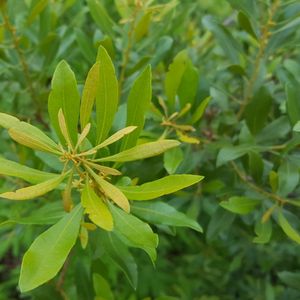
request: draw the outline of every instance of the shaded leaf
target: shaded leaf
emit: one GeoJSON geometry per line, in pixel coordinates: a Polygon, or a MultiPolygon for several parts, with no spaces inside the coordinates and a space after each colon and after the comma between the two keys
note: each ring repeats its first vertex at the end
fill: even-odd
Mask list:
{"type": "Polygon", "coordinates": [[[261,203],[261,201],[256,199],[252,199],[247,197],[238,197],[234,196],[236,197],[230,197],[228,201],[224,201],[220,202],[220,205],[231,212],[243,215],[246,214],[247,214],[254,210],[257,205],[261,203]]]}
{"type": "Polygon", "coordinates": [[[119,209],[113,205],[110,205],[111,209],[115,222],[115,232],[121,234],[121,236],[125,238],[128,246],[143,249],[149,256],[153,263],[156,259],[156,248],[158,244],[158,238],[157,234],[154,234],[150,226],[140,220],[134,216],[130,214],[125,213],[124,211],[119,209]]]}
{"type": "Polygon", "coordinates": [[[278,216],[278,221],[279,225],[287,236],[292,240],[299,244],[300,244],[300,236],[298,232],[292,227],[288,221],[284,216],[282,211],[280,209],[278,216]]]}
{"type": "Polygon", "coordinates": [[[174,208],[166,203],[157,201],[153,202],[135,203],[132,207],[132,213],[148,222],[155,224],[159,224],[172,226],[183,227],[188,227],[200,232],[204,232],[201,227],[194,219],[190,218],[183,213],[178,211],[174,208]]]}
{"type": "Polygon", "coordinates": [[[165,152],[164,155],[164,168],[167,170],[168,174],[174,174],[179,166],[183,159],[183,152],[180,147],[175,147],[177,148],[174,148],[165,152]]]}

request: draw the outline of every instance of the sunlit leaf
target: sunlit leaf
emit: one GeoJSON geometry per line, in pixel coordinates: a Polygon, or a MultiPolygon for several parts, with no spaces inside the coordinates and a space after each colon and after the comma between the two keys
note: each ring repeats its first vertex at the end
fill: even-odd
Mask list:
{"type": "Polygon", "coordinates": [[[300,236],[298,232],[293,228],[283,214],[282,210],[280,210],[278,214],[278,221],[280,226],[286,235],[292,240],[299,244],[300,244],[300,236]]]}
{"type": "Polygon", "coordinates": [[[89,184],[86,184],[85,187],[82,192],[81,201],[82,206],[85,208],[85,212],[89,215],[90,220],[95,224],[104,229],[110,232],[113,228],[113,221],[111,213],[108,207],[98,195],[97,195],[89,184]]]}
{"type": "Polygon", "coordinates": [[[64,180],[68,173],[67,173],[60,175],[46,181],[39,183],[35,185],[19,189],[14,192],[7,192],[0,194],[0,197],[3,198],[11,200],[29,200],[43,195],[53,190],[64,180]]]}
{"type": "Polygon", "coordinates": [[[97,161],[107,161],[122,162],[138,160],[156,156],[166,151],[179,145],[181,143],[175,140],[159,140],[161,141],[152,142],[139,145],[124,151],[111,156],[101,158],[96,160],[97,161]]]}
{"type": "Polygon", "coordinates": [[[19,285],[21,292],[27,292],[43,284],[53,278],[59,271],[63,265],[70,251],[75,244],[78,235],[80,223],[82,216],[82,209],[80,205],[78,205],[68,214],[57,223],[51,227],[46,231],[37,237],[25,254],[23,258],[20,277],[19,281],[19,285]]]}
{"type": "Polygon", "coordinates": [[[164,195],[170,194],[192,185],[197,183],[203,179],[203,176],[195,175],[179,174],[181,175],[170,175],[154,181],[137,186],[121,186],[119,187],[130,200],[149,200],[154,199],[160,197],[164,195]]]}
{"type": "Polygon", "coordinates": [[[254,210],[255,208],[261,201],[256,199],[252,199],[247,197],[240,197],[234,196],[236,197],[232,197],[227,201],[222,201],[220,204],[222,207],[234,213],[240,214],[242,215],[247,214],[254,210]]]}

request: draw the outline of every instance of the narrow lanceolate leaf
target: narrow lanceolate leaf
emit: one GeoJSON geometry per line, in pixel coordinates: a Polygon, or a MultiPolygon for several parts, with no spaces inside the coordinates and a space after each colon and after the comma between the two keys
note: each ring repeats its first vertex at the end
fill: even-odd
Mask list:
{"type": "Polygon", "coordinates": [[[100,149],[108,146],[113,143],[114,143],[124,137],[124,136],[129,134],[134,131],[137,127],[135,126],[129,126],[127,127],[122,129],[118,131],[114,134],[95,147],[87,151],[80,154],[81,155],[87,155],[94,154],[100,149]]]}
{"type": "Polygon", "coordinates": [[[193,124],[200,120],[204,113],[207,106],[211,99],[211,96],[205,98],[200,104],[195,111],[192,117],[191,122],[193,124]]]}
{"type": "Polygon", "coordinates": [[[51,122],[56,132],[59,137],[61,142],[64,143],[64,138],[62,134],[59,126],[58,115],[59,110],[62,109],[64,115],[66,120],[67,127],[73,143],[75,146],[77,139],[77,129],[79,113],[80,103],[80,98],[74,73],[73,72],[70,67],[65,61],[61,61],[56,68],[53,77],[51,87],[52,85],[52,89],[49,96],[48,105],[48,110],[51,122]]]}
{"type": "Polygon", "coordinates": [[[157,234],[154,234],[150,226],[137,218],[131,214],[127,214],[111,204],[111,209],[115,222],[115,232],[122,235],[122,237],[130,247],[134,247],[143,249],[150,257],[153,263],[156,258],[156,248],[158,244],[158,238],[157,234]]]}
{"type": "Polygon", "coordinates": [[[89,168],[88,169],[89,171],[104,193],[104,194],[125,211],[128,213],[130,212],[130,206],[128,200],[124,194],[116,187],[105,180],[99,176],[93,171],[89,168]]]}
{"type": "Polygon", "coordinates": [[[107,205],[103,202],[101,198],[97,195],[89,184],[86,184],[85,187],[82,192],[81,201],[82,206],[85,208],[85,213],[87,213],[88,214],[91,221],[98,226],[108,231],[112,231],[113,229],[113,220],[112,215],[107,205]]]}
{"type": "Polygon", "coordinates": [[[79,137],[77,143],[75,147],[75,150],[79,147],[87,136],[90,130],[91,126],[91,124],[89,123],[83,128],[82,132],[79,137]]]}
{"type": "Polygon", "coordinates": [[[95,102],[96,94],[99,83],[99,79],[100,63],[96,62],[92,67],[89,72],[85,83],[83,91],[82,96],[80,111],[80,119],[81,129],[83,129],[89,122],[94,103],[95,102]]]}
{"type": "Polygon", "coordinates": [[[165,85],[165,92],[167,96],[169,102],[171,106],[174,106],[175,102],[175,98],[182,79],[184,73],[186,69],[188,61],[188,56],[186,50],[182,50],[184,51],[179,52],[174,59],[172,64],[169,67],[168,73],[166,74],[165,85]]]}
{"type": "Polygon", "coordinates": [[[153,202],[147,202],[135,203],[132,207],[132,213],[150,223],[182,227],[188,227],[200,232],[204,232],[201,227],[194,219],[190,218],[183,213],[178,211],[173,207],[166,203],[157,201],[153,202]]]}
{"type": "Polygon", "coordinates": [[[60,175],[48,180],[35,185],[19,189],[14,192],[7,192],[0,194],[0,197],[3,198],[13,200],[29,200],[43,195],[55,189],[64,179],[67,175],[69,173],[65,173],[65,174],[60,175]]]}
{"type": "Polygon", "coordinates": [[[100,67],[99,82],[99,86],[97,90],[96,97],[96,107],[97,129],[97,143],[101,143],[107,136],[111,128],[118,105],[118,82],[116,77],[115,72],[114,66],[109,55],[104,47],[100,46],[99,51],[99,61],[100,67]]]}
{"type": "Polygon", "coordinates": [[[279,211],[278,217],[278,221],[280,226],[286,235],[291,239],[297,243],[300,244],[300,236],[298,232],[292,227],[288,221],[284,216],[282,212],[283,211],[279,211]]]}
{"type": "Polygon", "coordinates": [[[50,173],[41,171],[28,167],[22,165],[16,162],[4,159],[5,158],[0,158],[0,174],[2,175],[11,176],[15,177],[20,178],[26,181],[34,184],[51,179],[57,176],[57,174],[50,173]]]}
{"type": "Polygon", "coordinates": [[[61,152],[57,144],[40,130],[40,129],[25,122],[20,122],[19,124],[9,129],[9,133],[12,139],[21,144],[25,146],[29,147],[33,149],[56,154],[60,155],[61,152]]]}
{"type": "Polygon", "coordinates": [[[62,109],[60,109],[58,113],[58,119],[61,132],[65,140],[67,145],[72,149],[73,147],[72,143],[67,126],[66,122],[62,109]]]}
{"type": "Polygon", "coordinates": [[[173,175],[167,176],[157,180],[137,186],[125,186],[119,187],[126,196],[131,200],[149,200],[154,199],[160,197],[164,195],[170,194],[187,187],[197,183],[205,177],[196,175],[180,174],[182,175],[173,175]]]}
{"type": "Polygon", "coordinates": [[[39,286],[53,278],[59,271],[63,265],[70,251],[75,244],[78,235],[82,214],[82,209],[80,205],[77,205],[71,212],[61,219],[61,220],[39,236],[38,236],[25,254],[23,258],[19,283],[19,285],[21,292],[27,292],[39,286]]]}
{"type": "Polygon", "coordinates": [[[122,175],[122,173],[116,169],[101,165],[87,161],[84,163],[96,170],[100,171],[103,176],[111,175],[116,176],[122,175]]]}
{"type": "Polygon", "coordinates": [[[5,128],[8,129],[14,126],[18,125],[19,122],[20,124],[20,120],[15,117],[12,116],[4,113],[0,113],[0,126],[5,128]]]}
{"type": "Polygon", "coordinates": [[[161,141],[152,142],[139,145],[114,155],[98,159],[95,161],[105,161],[124,162],[131,161],[148,158],[151,157],[156,156],[168,150],[169,149],[176,147],[181,143],[175,140],[159,140],[161,141]]]}
{"type": "Polygon", "coordinates": [[[151,67],[149,64],[145,69],[134,82],[129,94],[127,101],[127,116],[126,125],[128,126],[132,125],[137,126],[137,130],[129,136],[125,137],[121,146],[121,150],[127,149],[132,147],[136,145],[140,133],[144,126],[145,118],[145,114],[150,105],[152,95],[151,82],[151,67]]]}
{"type": "Polygon", "coordinates": [[[234,213],[245,215],[243,214],[247,214],[254,210],[255,208],[261,201],[256,199],[252,199],[247,197],[232,197],[227,201],[222,201],[220,204],[223,208],[228,210],[234,213]]]}

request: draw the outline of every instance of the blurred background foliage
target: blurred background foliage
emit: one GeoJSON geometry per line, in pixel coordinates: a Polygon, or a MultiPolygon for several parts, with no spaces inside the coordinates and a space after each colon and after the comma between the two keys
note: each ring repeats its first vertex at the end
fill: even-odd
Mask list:
{"type": "MultiPolygon", "coordinates": [[[[199,221],[205,230],[203,236],[190,230],[159,226],[153,229],[161,234],[157,263],[155,269],[143,253],[133,251],[138,267],[138,287],[134,291],[123,274],[112,264],[107,268],[108,257],[94,251],[92,247],[85,251],[78,247],[65,274],[59,278],[64,284],[51,282],[26,295],[20,295],[16,287],[21,257],[34,238],[45,227],[26,225],[26,215],[40,208],[46,216],[48,208],[45,201],[17,204],[0,201],[0,222],[7,220],[20,220],[0,226],[0,299],[155,299],[159,300],[178,299],[220,300],[227,299],[300,299],[299,214],[299,200],[300,136],[293,128],[300,118],[300,3],[296,0],[187,0],[183,1],[127,0],[0,0],[0,111],[13,114],[24,120],[31,121],[46,130],[51,130],[46,112],[52,74],[58,62],[64,58],[74,70],[81,90],[88,71],[95,60],[99,44],[106,48],[116,65],[121,96],[121,104],[114,126],[115,130],[124,127],[127,95],[132,82],[147,64],[151,63],[153,75],[153,97],[142,139],[165,137],[177,138],[183,142],[181,148],[166,153],[163,158],[150,159],[127,165],[127,172],[141,182],[151,180],[165,173],[191,173],[205,175],[205,180],[198,185],[165,200],[199,221]]],[[[8,141],[7,133],[1,130],[0,150],[5,157],[45,170],[53,163],[46,157],[8,141]]],[[[0,191],[8,187],[20,186],[22,182],[0,177],[0,191]]],[[[52,193],[48,200],[60,200],[60,195],[52,193]]]]}

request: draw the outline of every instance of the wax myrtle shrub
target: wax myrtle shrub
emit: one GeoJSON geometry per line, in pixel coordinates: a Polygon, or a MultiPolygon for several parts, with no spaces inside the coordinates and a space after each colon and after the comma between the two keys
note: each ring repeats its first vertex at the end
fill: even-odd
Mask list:
{"type": "MultiPolygon", "coordinates": [[[[1,201],[1,273],[0,295],[5,298],[17,297],[16,289],[23,256],[37,236],[76,210],[76,204],[82,203],[85,215],[79,226],[79,239],[56,278],[21,296],[36,299],[54,298],[92,299],[96,296],[108,299],[174,299],[299,299],[299,256],[298,252],[299,233],[299,124],[299,3],[295,1],[104,1],[90,0],[86,1],[8,1],[4,11],[16,31],[22,55],[27,63],[40,107],[39,114],[29,91],[11,33],[5,24],[1,61],[2,70],[1,111],[8,112],[42,129],[54,142],[47,142],[46,149],[54,147],[57,155],[13,143],[11,137],[17,139],[16,129],[2,130],[0,147],[8,176],[1,177],[1,192],[14,197],[10,192],[24,186],[24,178],[33,184],[59,179],[61,172],[66,176],[56,189],[34,201],[1,201]],[[118,82],[119,105],[110,130],[99,127],[99,105],[92,109],[83,100],[93,98],[94,79],[105,74],[97,73],[103,62],[104,49],[98,52],[97,63],[92,68],[100,44],[114,61],[118,82]],[[134,249],[116,222],[116,210],[118,215],[135,216],[154,225],[153,230],[159,234],[159,253],[154,268],[142,251],[134,249]],[[50,81],[54,85],[63,70],[70,70],[66,63],[56,64],[65,58],[75,72],[85,115],[80,113],[79,128],[71,122],[76,110],[53,105],[53,99],[58,98],[54,87],[49,98],[50,129],[46,111],[50,81]],[[128,188],[137,187],[148,190],[149,183],[165,177],[176,179],[179,173],[205,175],[205,179],[189,188],[158,200],[143,201],[131,200],[128,188]],[[138,146],[164,140],[181,141],[180,146],[171,148],[160,155],[130,162],[93,160],[111,157],[138,146]],[[109,207],[115,227],[109,232],[109,215],[94,216],[83,196],[88,195],[94,200],[93,192],[84,188],[88,184],[103,198],[102,212],[109,207]],[[126,201],[116,202],[93,177],[93,173],[120,190],[130,200],[130,215],[125,212],[128,206],[126,201]],[[176,228],[166,216],[178,216],[178,211],[186,212],[185,225],[200,230],[193,220],[198,219],[204,229],[204,236],[196,231],[176,228]],[[148,63],[152,71],[152,100],[134,101],[147,93],[148,63]],[[52,41],[42,48],[44,37],[56,36],[58,46],[47,63],[41,64],[50,53],[52,41]],[[144,112],[134,117],[145,119],[144,131],[127,112],[135,110],[144,112]],[[15,177],[15,169],[26,171],[20,179],[15,177]],[[98,140],[97,127],[106,138],[98,140]],[[136,292],[131,286],[136,283],[138,265],[138,279],[136,292]],[[16,89],[4,88],[14,82],[16,89]],[[36,176],[24,177],[34,170],[36,176]],[[32,22],[27,22],[30,15],[34,16],[32,22]],[[137,146],[130,143],[138,138],[137,146]],[[107,239],[113,235],[113,244],[107,239]],[[78,143],[85,134],[87,138],[78,143]],[[88,175],[88,183],[83,178],[88,175]]],[[[20,121],[10,118],[15,128],[20,121]]],[[[153,243],[156,238],[145,228],[153,243]]],[[[72,99],[79,99],[74,87],[72,99]]]]}
{"type": "MultiPolygon", "coordinates": [[[[66,212],[54,225],[37,237],[23,257],[20,275],[19,285],[21,292],[27,292],[50,280],[58,273],[79,236],[82,248],[88,247],[89,231],[95,231],[94,235],[107,253],[125,273],[131,283],[135,288],[137,279],[133,259],[127,247],[142,248],[155,262],[158,238],[149,225],[143,222],[139,217],[158,224],[186,226],[201,232],[201,227],[197,222],[181,213],[171,206],[163,202],[140,204],[131,207],[129,200],[141,201],[154,199],[197,183],[204,177],[196,175],[171,175],[139,185],[128,177],[120,177],[113,185],[112,179],[123,174],[117,169],[122,163],[152,157],[179,146],[179,142],[175,140],[161,139],[136,145],[144,123],[144,112],[151,101],[151,66],[146,67],[135,81],[128,97],[126,127],[108,137],[118,105],[118,83],[112,62],[106,50],[100,46],[96,62],[90,70],[83,90],[81,103],[74,74],[65,61],[60,62],[53,76],[51,92],[49,96],[48,108],[51,121],[60,142],[56,142],[36,127],[7,114],[1,113],[1,126],[7,129],[11,139],[34,150],[49,153],[57,157],[57,162],[61,162],[60,173],[51,173],[29,168],[12,161],[1,158],[1,174],[14,176],[35,184],[14,191],[10,191],[0,194],[1,198],[13,200],[30,200],[41,196],[57,188],[62,190],[63,207],[66,212]],[[121,139],[123,141],[110,152],[107,148],[121,139]],[[91,118],[94,102],[96,107],[95,119],[91,118]],[[80,191],[80,196],[73,195],[73,189],[80,191]],[[79,117],[81,132],[77,132],[79,117]],[[98,236],[96,232],[96,226],[100,227],[98,236]],[[156,215],[151,216],[151,211],[156,211],[156,215]],[[125,257],[120,253],[125,252],[125,257]],[[115,164],[109,166],[109,162],[115,164]]],[[[53,222],[57,218],[57,210],[53,214],[39,216],[39,223],[43,223],[43,219],[53,222]]],[[[28,222],[36,223],[35,217],[28,216],[28,222]]],[[[47,212],[47,205],[41,208],[47,212]]],[[[92,276],[97,277],[96,273],[92,276]]]]}

